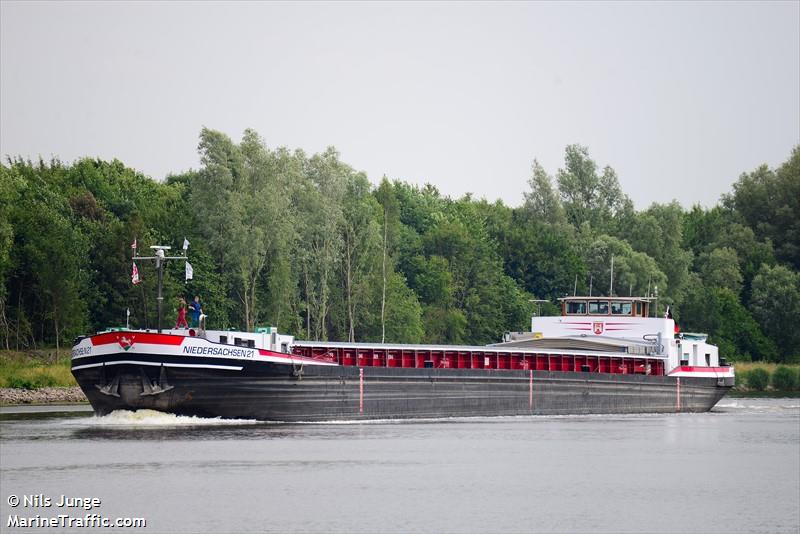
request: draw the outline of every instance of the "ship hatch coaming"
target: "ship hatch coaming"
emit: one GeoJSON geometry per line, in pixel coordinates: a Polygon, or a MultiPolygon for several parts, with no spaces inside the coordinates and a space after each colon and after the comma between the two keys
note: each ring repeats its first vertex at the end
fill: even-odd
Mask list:
{"type": "Polygon", "coordinates": [[[510,350],[497,347],[481,347],[461,346],[389,345],[383,346],[354,343],[312,342],[304,341],[295,343],[294,353],[309,358],[328,358],[342,366],[403,368],[478,369],[505,371],[522,370],[619,374],[665,375],[667,371],[664,357],[631,355],[618,353],[565,352],[528,350],[510,350]]]}

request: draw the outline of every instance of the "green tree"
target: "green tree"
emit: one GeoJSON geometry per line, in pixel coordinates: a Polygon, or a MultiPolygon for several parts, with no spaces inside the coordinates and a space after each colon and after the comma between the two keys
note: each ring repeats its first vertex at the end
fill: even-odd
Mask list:
{"type": "Polygon", "coordinates": [[[774,265],[776,262],[771,241],[758,241],[751,228],[735,222],[730,222],[721,229],[716,238],[709,248],[714,249],[721,247],[726,247],[735,251],[738,262],[737,266],[742,276],[742,300],[745,305],[749,303],[752,281],[763,264],[774,265]]]}
{"type": "MultiPolygon", "coordinates": [[[[381,321],[379,313],[373,316],[375,320],[365,337],[368,341],[376,341],[383,338],[382,342],[399,343],[418,343],[423,339],[424,329],[422,315],[422,308],[413,290],[408,287],[402,275],[393,271],[389,273],[386,291],[385,321],[381,321]]],[[[372,286],[378,301],[383,291],[382,274],[372,286]]]]}
{"type": "Polygon", "coordinates": [[[28,163],[18,161],[11,172],[16,175],[15,183],[18,195],[11,216],[15,256],[13,261],[16,272],[11,275],[17,282],[15,289],[18,297],[17,316],[17,330],[22,327],[22,316],[32,323],[39,323],[44,339],[45,323],[53,328],[47,329],[49,336],[59,350],[63,337],[77,333],[87,325],[86,307],[81,292],[85,285],[85,272],[82,268],[88,245],[87,241],[76,229],[69,204],[59,190],[65,170],[59,165],[46,166],[42,161],[36,170],[28,163]]]}
{"type": "Polygon", "coordinates": [[[769,239],[773,244],[777,259],[792,265],[795,270],[800,269],[800,196],[800,146],[796,146],[786,162],[774,171],[763,165],[750,173],[743,173],[733,187],[733,193],[723,196],[723,205],[733,210],[755,233],[760,240],[769,239]]]}
{"type": "Polygon", "coordinates": [[[719,346],[720,356],[735,360],[760,360],[775,361],[777,351],[774,343],[764,335],[757,323],[739,301],[737,295],[727,288],[704,287],[693,283],[681,308],[680,320],[684,326],[684,330],[705,332],[709,333],[709,341],[719,346]]]}
{"type": "Polygon", "coordinates": [[[711,244],[716,242],[726,226],[730,223],[728,213],[719,206],[707,210],[698,205],[694,205],[683,217],[682,239],[682,247],[692,252],[695,256],[714,248],[711,244]]]}
{"type": "Polygon", "coordinates": [[[11,208],[17,201],[19,189],[21,185],[19,179],[12,170],[4,165],[0,165],[0,205],[9,207],[0,211],[0,337],[6,349],[10,349],[11,327],[7,313],[7,277],[12,268],[12,260],[11,251],[14,240],[14,229],[11,218],[11,208]]]}
{"type": "MultiPolygon", "coordinates": [[[[196,222],[197,235],[210,253],[217,270],[224,274],[224,284],[233,293],[237,287],[240,298],[245,295],[240,277],[242,258],[238,256],[242,245],[241,241],[234,245],[229,241],[241,222],[236,204],[240,198],[235,191],[240,185],[243,172],[243,158],[241,152],[228,136],[216,131],[204,128],[200,134],[199,150],[202,167],[193,181],[190,199],[190,214],[196,222]]],[[[237,314],[236,322],[242,325],[242,318],[245,324],[250,317],[237,314]]]]}
{"type": "Polygon", "coordinates": [[[386,308],[388,283],[392,267],[391,251],[394,243],[399,221],[399,205],[393,189],[388,179],[384,176],[376,192],[376,197],[382,208],[382,282],[381,305],[381,343],[386,340],[386,308]]]}
{"type": "Polygon", "coordinates": [[[432,343],[464,343],[467,323],[467,319],[463,312],[455,306],[453,274],[448,259],[438,255],[433,255],[429,257],[416,256],[413,261],[414,267],[413,271],[414,277],[412,284],[423,303],[423,320],[425,332],[425,341],[432,343]]]}
{"type": "Polygon", "coordinates": [[[182,263],[168,263],[165,290],[168,315],[178,295],[200,294],[215,326],[253,326],[265,321],[299,337],[419,342],[484,343],[496,341],[504,330],[521,329],[527,324],[531,297],[554,299],[574,291],[609,292],[611,257],[614,261],[614,294],[644,294],[658,285],[661,304],[676,304],[676,316],[689,329],[707,330],[724,355],[747,359],[787,359],[800,352],[792,321],[799,315],[797,278],[800,148],[776,170],[763,167],[742,175],[719,207],[684,210],[676,203],[654,205],[637,213],[611,168],[599,169],[584,146],[569,146],[555,185],[535,160],[524,205],[515,209],[498,202],[476,201],[469,195],[453,201],[429,184],[421,187],[386,179],[373,189],[365,177],[341,161],[333,147],[317,155],[268,146],[254,131],[246,130],[239,144],[215,130],[202,129],[199,141],[202,168],[155,181],[115,160],[84,158],[73,163],[9,160],[0,170],[0,345],[22,347],[61,342],[72,333],[121,324],[130,308],[132,326],[153,326],[155,278],[151,264],[140,263],[141,285],[130,284],[131,242],[135,237],[143,249],[155,243],[179,246],[185,236],[192,242],[189,254],[196,278],[184,284],[182,263]]]}
{"type": "MultiPolygon", "coordinates": [[[[288,201],[289,195],[288,182],[277,161],[276,157],[253,130],[245,131],[241,144],[237,146],[226,135],[205,128],[201,133],[200,150],[203,167],[194,179],[191,199],[192,211],[202,223],[198,225],[200,235],[219,264],[221,272],[226,273],[230,280],[229,284],[240,304],[242,324],[251,331],[264,315],[259,299],[259,289],[264,287],[264,277],[273,281],[286,269],[284,258],[288,252],[288,237],[292,228],[288,201]]],[[[266,314],[275,318],[280,317],[280,303],[277,308],[267,310],[266,314]]],[[[281,303],[277,300],[267,298],[267,302],[281,303]]]]}
{"type": "Polygon", "coordinates": [[[683,221],[684,213],[682,207],[674,200],[671,204],[654,204],[633,219],[633,223],[622,232],[635,250],[642,252],[654,259],[659,268],[667,277],[668,293],[661,292],[675,301],[680,301],[687,279],[693,256],[691,251],[683,249],[683,221]]]}
{"type": "Polygon", "coordinates": [[[593,279],[593,295],[608,295],[610,291],[611,279],[611,259],[614,258],[614,295],[646,295],[649,287],[652,293],[657,286],[661,295],[665,294],[668,285],[666,275],[661,271],[653,258],[643,253],[634,251],[632,247],[626,242],[611,236],[604,235],[594,238],[589,235],[584,235],[582,239],[582,249],[585,262],[593,279]]]}
{"type": "Polygon", "coordinates": [[[714,287],[727,288],[737,295],[740,294],[742,287],[742,275],[739,269],[739,263],[738,256],[735,250],[727,247],[714,249],[711,253],[704,253],[697,259],[700,266],[700,272],[703,280],[706,286],[714,287]]]}
{"type": "Polygon", "coordinates": [[[376,268],[376,260],[382,248],[380,224],[377,222],[381,208],[371,194],[368,179],[362,174],[347,176],[346,193],[343,198],[342,241],[342,278],[347,319],[347,331],[349,341],[353,342],[356,338],[357,323],[361,324],[369,296],[369,281],[376,268]]]}
{"type": "Polygon", "coordinates": [[[453,304],[453,278],[448,260],[442,256],[436,255],[428,257],[418,255],[412,259],[413,267],[413,279],[412,284],[423,303],[446,308],[453,304]]]}
{"type": "Polygon", "coordinates": [[[519,283],[525,290],[539,298],[557,298],[573,292],[575,279],[578,281],[578,290],[583,292],[588,290],[587,268],[571,227],[533,223],[512,225],[502,239],[501,250],[505,260],[505,272],[519,283]]]}
{"type": "Polygon", "coordinates": [[[553,224],[566,224],[566,218],[564,210],[558,197],[557,191],[554,190],[551,178],[537,160],[534,160],[532,168],[532,175],[528,182],[531,191],[524,193],[525,203],[524,201],[523,209],[531,220],[546,222],[553,224]]]}
{"type": "MultiPolygon", "coordinates": [[[[519,287],[503,273],[502,262],[486,231],[480,212],[469,199],[465,198],[448,206],[448,219],[442,221],[429,230],[423,237],[423,249],[428,257],[439,256],[445,260],[452,278],[452,307],[462,311],[468,323],[465,340],[470,343],[486,343],[498,340],[503,331],[517,328],[526,322],[527,297],[519,287]]],[[[437,316],[458,322],[458,315],[451,312],[437,316]]]]}
{"type": "Polygon", "coordinates": [[[605,231],[610,229],[615,215],[625,207],[627,198],[621,190],[616,173],[611,167],[605,167],[601,174],[597,174],[597,165],[589,156],[588,148],[580,145],[571,145],[566,148],[565,167],[557,172],[558,188],[568,221],[578,229],[585,221],[598,231],[605,231]]]}
{"type": "Polygon", "coordinates": [[[344,221],[342,208],[345,191],[345,178],[352,170],[340,161],[336,150],[330,147],[324,153],[311,156],[305,166],[306,181],[300,197],[303,201],[296,204],[301,219],[299,247],[296,252],[301,261],[302,285],[306,301],[307,321],[307,330],[312,339],[327,339],[329,314],[332,304],[331,300],[332,288],[336,285],[342,256],[342,236],[340,231],[344,221]]]}
{"type": "Polygon", "coordinates": [[[800,331],[797,327],[797,320],[800,315],[800,275],[783,266],[770,267],[764,264],[754,279],[752,289],[751,308],[763,330],[777,345],[780,352],[780,360],[784,361],[800,352],[800,331]]]}

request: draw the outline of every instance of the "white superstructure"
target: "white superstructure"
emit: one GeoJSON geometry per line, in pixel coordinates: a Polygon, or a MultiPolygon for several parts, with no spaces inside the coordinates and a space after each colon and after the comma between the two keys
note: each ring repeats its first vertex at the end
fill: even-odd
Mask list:
{"type": "Polygon", "coordinates": [[[666,358],[668,374],[680,376],[685,373],[689,376],[711,373],[715,376],[733,376],[733,368],[720,358],[717,346],[708,343],[706,334],[680,333],[668,311],[665,317],[650,317],[650,299],[637,297],[574,297],[561,298],[561,316],[532,316],[530,333],[512,333],[508,335],[506,341],[520,346],[542,344],[549,340],[559,339],[624,347],[627,352],[642,352],[666,358]]]}

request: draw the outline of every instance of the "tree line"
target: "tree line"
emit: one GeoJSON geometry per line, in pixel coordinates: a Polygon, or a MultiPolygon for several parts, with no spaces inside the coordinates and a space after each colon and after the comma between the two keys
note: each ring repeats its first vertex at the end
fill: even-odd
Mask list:
{"type": "Polygon", "coordinates": [[[658,295],[659,314],[669,307],[684,331],[706,331],[724,354],[736,360],[796,361],[800,352],[800,247],[800,146],[776,170],[764,165],[740,176],[716,207],[683,209],[677,202],[657,203],[637,212],[611,167],[600,168],[583,145],[566,146],[563,167],[551,175],[536,160],[520,207],[465,196],[452,200],[430,185],[420,187],[384,177],[377,186],[340,159],[334,148],[315,154],[270,147],[251,129],[237,143],[221,132],[203,128],[199,142],[201,168],[155,181],[115,160],[82,159],[70,164],[9,158],[0,170],[0,343],[7,348],[27,349],[44,343],[63,344],[77,334],[125,324],[127,309],[132,327],[156,327],[155,275],[151,264],[138,265],[142,283],[131,284],[131,243],[179,245],[188,237],[195,279],[184,282],[183,264],[168,263],[165,278],[165,322],[170,323],[179,296],[201,296],[210,327],[225,329],[270,325],[303,339],[482,344],[498,341],[504,331],[525,329],[534,310],[531,299],[547,299],[542,313],[555,313],[555,299],[570,294],[609,294],[611,257],[614,257],[614,295],[658,295]]]}

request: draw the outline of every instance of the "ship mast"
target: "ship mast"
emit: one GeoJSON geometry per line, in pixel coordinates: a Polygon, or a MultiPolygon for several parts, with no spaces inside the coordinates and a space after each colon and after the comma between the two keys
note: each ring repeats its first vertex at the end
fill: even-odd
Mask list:
{"type": "Polygon", "coordinates": [[[165,251],[171,250],[171,246],[158,245],[154,245],[149,247],[155,250],[154,255],[150,257],[144,256],[138,256],[138,249],[134,249],[134,260],[154,260],[157,272],[157,313],[158,317],[157,328],[158,333],[162,333],[162,307],[163,297],[162,293],[163,281],[163,271],[165,260],[187,260],[186,249],[183,250],[183,255],[179,256],[166,256],[165,251]]]}

